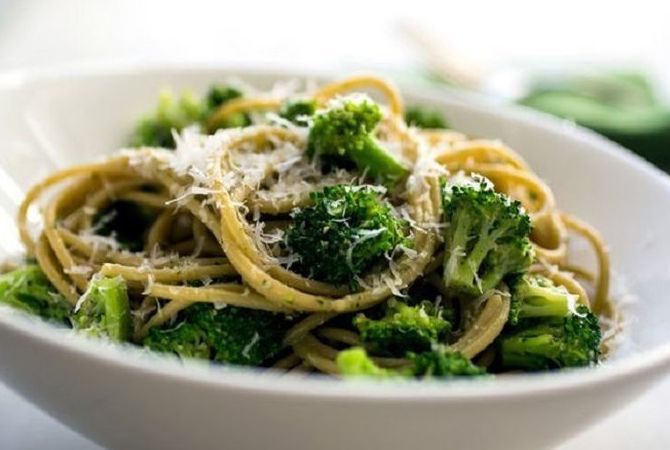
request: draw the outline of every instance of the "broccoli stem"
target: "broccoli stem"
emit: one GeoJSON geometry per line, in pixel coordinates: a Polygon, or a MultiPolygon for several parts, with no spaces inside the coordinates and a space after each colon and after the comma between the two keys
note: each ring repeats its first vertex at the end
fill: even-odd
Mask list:
{"type": "Polygon", "coordinates": [[[385,183],[398,181],[409,174],[409,170],[392,154],[384,149],[378,141],[374,137],[366,136],[366,137],[350,147],[348,154],[360,170],[365,171],[372,178],[381,180],[385,183]]]}
{"type": "Polygon", "coordinates": [[[132,325],[129,301],[126,284],[121,277],[115,278],[101,278],[92,280],[86,300],[81,310],[77,314],[76,321],[77,327],[90,331],[93,335],[100,334],[106,335],[113,341],[128,341],[131,337],[132,325]]]}
{"type": "MultiPolygon", "coordinates": [[[[497,231],[492,231],[492,221],[484,221],[481,225],[479,233],[479,238],[469,255],[467,259],[469,267],[479,267],[483,262],[490,251],[495,245],[496,240],[506,231],[506,227],[500,226],[499,225],[497,231]]],[[[475,273],[474,271],[470,271],[470,273],[475,273]]]]}
{"type": "Polygon", "coordinates": [[[472,277],[468,274],[462,273],[463,266],[459,263],[466,253],[468,242],[468,236],[471,225],[470,216],[464,213],[455,215],[451,225],[454,231],[450,236],[451,238],[446,244],[446,248],[444,266],[444,275],[445,285],[449,286],[454,278],[465,279],[468,285],[467,279],[472,277]]]}
{"type": "Polygon", "coordinates": [[[536,336],[511,337],[503,340],[501,347],[501,352],[503,356],[505,366],[510,367],[522,367],[531,370],[545,369],[547,360],[556,360],[557,353],[557,345],[555,337],[551,334],[540,334],[536,336]]]}
{"type": "Polygon", "coordinates": [[[533,288],[533,290],[539,292],[530,293],[526,293],[521,307],[519,313],[519,318],[534,317],[546,317],[565,316],[570,313],[570,303],[567,299],[566,294],[560,292],[555,290],[542,288],[533,288]]]}
{"type": "MultiPolygon", "coordinates": [[[[498,230],[492,231],[492,223],[487,221],[483,222],[480,227],[477,240],[473,248],[466,257],[464,261],[458,262],[464,256],[460,253],[466,251],[468,240],[468,232],[471,228],[474,221],[466,211],[456,215],[456,227],[455,236],[452,245],[456,245],[447,254],[447,264],[445,264],[445,276],[447,286],[451,281],[450,277],[456,280],[459,285],[471,285],[475,284],[484,285],[489,285],[476,279],[478,272],[477,268],[481,266],[484,260],[495,245],[496,241],[508,228],[500,226],[498,230]]],[[[498,277],[494,266],[485,276],[489,279],[495,279],[498,277]]]]}
{"type": "Polygon", "coordinates": [[[113,339],[119,341],[126,341],[130,339],[131,333],[131,319],[129,301],[125,284],[116,279],[105,279],[99,284],[98,293],[102,298],[105,307],[106,325],[108,335],[113,339]]]}
{"type": "Polygon", "coordinates": [[[487,272],[479,280],[479,285],[482,286],[482,290],[487,290],[483,287],[488,287],[494,288],[499,285],[507,273],[507,267],[501,266],[494,266],[488,268],[487,272]]]}
{"type": "Polygon", "coordinates": [[[512,289],[512,306],[508,322],[512,325],[516,325],[520,319],[535,318],[567,317],[576,307],[575,297],[568,292],[564,287],[558,287],[549,279],[540,275],[525,275],[514,282],[512,289]]]}

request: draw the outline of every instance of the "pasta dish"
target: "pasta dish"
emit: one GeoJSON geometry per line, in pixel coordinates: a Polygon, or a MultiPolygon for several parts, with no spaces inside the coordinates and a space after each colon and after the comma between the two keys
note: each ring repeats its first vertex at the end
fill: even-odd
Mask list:
{"type": "Polygon", "coordinates": [[[215,84],[205,96],[161,94],[157,110],[139,122],[127,147],[101,161],[74,166],[49,175],[29,190],[18,212],[18,226],[27,257],[0,275],[0,301],[95,337],[189,358],[295,372],[317,372],[347,377],[404,378],[483,377],[511,371],[541,371],[595,365],[604,358],[619,321],[609,295],[610,266],[606,247],[596,229],[559,208],[552,192],[519,155],[499,141],[469,137],[450,128],[441,113],[420,105],[406,109],[397,88],[379,77],[363,76],[299,90],[282,87],[263,93],[241,83],[215,84]],[[592,268],[577,266],[569,257],[568,242],[574,236],[591,244],[597,264],[592,268]]]}

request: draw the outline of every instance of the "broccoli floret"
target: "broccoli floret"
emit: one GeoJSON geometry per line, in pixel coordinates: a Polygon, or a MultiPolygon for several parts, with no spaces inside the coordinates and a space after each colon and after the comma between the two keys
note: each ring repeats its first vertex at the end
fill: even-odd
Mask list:
{"type": "Polygon", "coordinates": [[[208,110],[212,111],[231,100],[243,97],[243,94],[240,90],[230,86],[220,84],[216,84],[211,86],[206,96],[206,105],[208,110]]]}
{"type": "Polygon", "coordinates": [[[114,341],[122,342],[131,339],[132,329],[131,316],[126,283],[120,276],[114,278],[95,278],[91,280],[82,303],[72,319],[74,327],[94,336],[101,337],[105,336],[114,341]]]}
{"type": "Polygon", "coordinates": [[[259,366],[277,356],[281,350],[283,337],[292,324],[291,320],[281,314],[230,306],[218,310],[212,304],[195,304],[180,312],[176,324],[163,328],[152,328],[142,345],[157,351],[173,353],[184,358],[203,358],[215,361],[241,365],[259,366]]]}
{"type": "MultiPolygon", "coordinates": [[[[232,100],[243,97],[242,91],[231,86],[216,84],[211,87],[206,96],[205,101],[206,109],[205,107],[203,121],[205,122],[218,108],[232,100]]],[[[237,113],[230,116],[222,123],[217,124],[217,128],[229,128],[244,127],[251,124],[251,120],[247,113],[237,113]]]]}
{"type": "Polygon", "coordinates": [[[69,303],[53,286],[37,264],[28,264],[10,272],[0,275],[0,304],[5,304],[38,316],[55,323],[67,324],[71,308],[69,303]]]}
{"type": "Polygon", "coordinates": [[[151,211],[134,202],[122,200],[118,200],[113,202],[97,214],[93,222],[93,228],[98,235],[105,236],[112,236],[120,243],[122,247],[130,251],[141,251],[144,246],[144,234],[148,229],[152,222],[155,216],[151,211]]]}
{"type": "MultiPolygon", "coordinates": [[[[234,99],[242,97],[242,92],[232,87],[224,85],[214,85],[210,89],[204,99],[200,102],[191,92],[186,92],[176,101],[172,92],[166,91],[161,92],[158,105],[154,114],[145,118],[138,124],[132,137],[130,143],[133,147],[150,146],[169,148],[176,148],[172,130],[179,131],[187,126],[197,124],[205,124],[220,106],[234,99]]],[[[229,117],[210,131],[214,131],[219,128],[245,127],[251,124],[251,119],[247,114],[239,113],[229,117]]]]}
{"type": "Polygon", "coordinates": [[[326,110],[316,113],[308,137],[307,155],[311,157],[317,157],[327,164],[338,165],[347,160],[353,161],[358,169],[374,179],[378,179],[386,183],[392,183],[408,175],[409,170],[399,159],[382,146],[380,142],[373,136],[373,131],[382,118],[382,114],[378,105],[366,97],[347,97],[334,100],[326,110]]]}
{"type": "Polygon", "coordinates": [[[359,347],[353,347],[339,352],[336,359],[336,364],[341,375],[345,377],[367,377],[384,379],[385,378],[400,378],[409,376],[408,371],[407,373],[400,371],[381,368],[373,361],[369,357],[364,349],[359,347]]]}
{"type": "Polygon", "coordinates": [[[565,317],[576,308],[576,301],[575,296],[571,294],[562,286],[557,286],[549,279],[540,275],[525,275],[517,280],[512,287],[512,293],[511,306],[508,321],[509,324],[516,325],[520,319],[546,317],[565,317]]]}
{"type": "Polygon", "coordinates": [[[458,352],[454,352],[442,349],[437,349],[417,354],[411,353],[407,355],[408,359],[413,363],[412,371],[415,376],[424,377],[446,378],[455,377],[481,376],[486,374],[486,370],[474,364],[466,357],[458,352]]]}
{"type": "Polygon", "coordinates": [[[437,111],[428,109],[424,107],[415,106],[407,109],[405,116],[405,120],[408,125],[414,126],[419,128],[434,129],[445,129],[449,127],[445,119],[441,113],[437,111]]]}
{"type": "Polygon", "coordinates": [[[600,353],[601,332],[597,318],[585,305],[577,307],[576,312],[562,318],[538,319],[528,319],[520,321],[517,326],[508,328],[500,338],[500,350],[502,363],[505,368],[512,369],[520,369],[533,371],[573,367],[586,366],[597,363],[600,353]]]}
{"type": "Polygon", "coordinates": [[[339,285],[348,284],[353,288],[357,287],[356,278],[400,244],[409,244],[407,222],[395,215],[391,206],[379,198],[384,189],[367,185],[361,186],[335,185],[311,194],[313,206],[296,210],[291,215],[293,223],[286,231],[286,245],[297,261],[293,267],[299,272],[314,279],[339,285]]]}
{"type": "Polygon", "coordinates": [[[363,343],[369,350],[376,354],[401,357],[408,352],[425,352],[444,339],[451,328],[451,324],[442,316],[442,310],[435,307],[433,303],[426,301],[414,306],[410,306],[396,299],[390,299],[386,305],[385,316],[379,320],[371,320],[363,314],[358,314],[354,319],[354,324],[359,331],[363,343]]]}
{"type": "Polygon", "coordinates": [[[155,327],[150,329],[148,334],[143,341],[143,345],[155,351],[175,354],[182,358],[210,359],[211,352],[207,340],[206,333],[200,328],[184,321],[179,321],[177,325],[166,328],[159,328],[155,327]]]}
{"type": "Polygon", "coordinates": [[[379,367],[368,355],[364,348],[354,347],[338,353],[336,361],[340,375],[347,377],[362,377],[382,379],[394,379],[415,377],[420,378],[440,378],[473,377],[481,376],[486,374],[486,370],[473,364],[470,360],[461,354],[440,348],[419,354],[409,353],[407,356],[410,364],[406,367],[399,369],[387,369],[379,367]]]}
{"type": "Polygon", "coordinates": [[[443,206],[447,225],[445,237],[444,282],[448,289],[458,294],[469,296],[478,296],[496,287],[505,278],[522,273],[529,267],[533,258],[533,251],[529,238],[531,227],[530,220],[518,201],[513,201],[505,195],[495,192],[490,182],[482,177],[475,177],[471,179],[445,183],[443,187],[443,206]]]}
{"type": "Polygon", "coordinates": [[[316,102],[312,99],[292,99],[284,102],[282,105],[279,112],[279,116],[296,124],[304,127],[309,125],[311,118],[315,113],[317,108],[316,102]]]}
{"type": "Polygon", "coordinates": [[[158,106],[154,114],[140,121],[135,130],[130,142],[133,147],[149,146],[169,148],[175,148],[175,142],[171,130],[179,131],[187,126],[198,122],[202,114],[202,105],[191,93],[185,92],[177,101],[171,92],[164,91],[160,94],[158,106]]]}

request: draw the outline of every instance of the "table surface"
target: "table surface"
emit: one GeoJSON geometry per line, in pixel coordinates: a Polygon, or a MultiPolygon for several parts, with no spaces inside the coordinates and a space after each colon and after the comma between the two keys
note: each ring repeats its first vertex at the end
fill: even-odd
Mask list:
{"type": "MultiPolygon", "coordinates": [[[[607,20],[598,20],[598,34],[594,36],[594,20],[602,15],[602,3],[579,0],[562,0],[560,8],[551,8],[552,20],[546,20],[547,3],[531,1],[489,2],[479,0],[458,3],[414,0],[410,9],[407,2],[387,2],[380,9],[377,2],[341,0],[323,21],[320,2],[286,0],[261,6],[265,14],[258,15],[259,3],[253,0],[238,3],[190,0],[186,3],[151,0],[140,2],[133,0],[68,0],[49,2],[37,0],[0,0],[0,70],[46,66],[56,64],[119,60],[202,61],[212,63],[265,65],[300,68],[369,70],[412,67],[417,63],[416,51],[398,34],[398,25],[409,21],[433,30],[463,53],[476,56],[484,66],[543,61],[572,61],[607,62],[613,60],[645,64],[661,78],[670,79],[670,55],[667,51],[670,29],[666,25],[670,4],[651,0],[607,3],[607,20]],[[487,31],[472,33],[472,17],[476,17],[477,29],[487,31]],[[565,23],[570,23],[570,33],[565,33],[565,23]],[[443,26],[445,17],[449,18],[449,27],[443,26]]],[[[638,449],[658,450],[670,448],[670,429],[667,425],[667,405],[670,401],[670,382],[669,378],[631,405],[560,446],[560,450],[597,449],[617,450],[638,449]]],[[[0,448],[10,450],[55,449],[80,450],[98,447],[59,424],[0,384],[0,448]]]]}

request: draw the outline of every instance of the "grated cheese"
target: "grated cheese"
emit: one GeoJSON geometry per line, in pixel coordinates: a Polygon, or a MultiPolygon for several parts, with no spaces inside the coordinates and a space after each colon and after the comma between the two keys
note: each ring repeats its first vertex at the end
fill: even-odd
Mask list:
{"type": "Polygon", "coordinates": [[[242,355],[246,358],[250,357],[250,352],[253,347],[258,343],[260,339],[260,335],[256,332],[255,331],[254,335],[249,343],[244,347],[242,351],[242,355]]]}

